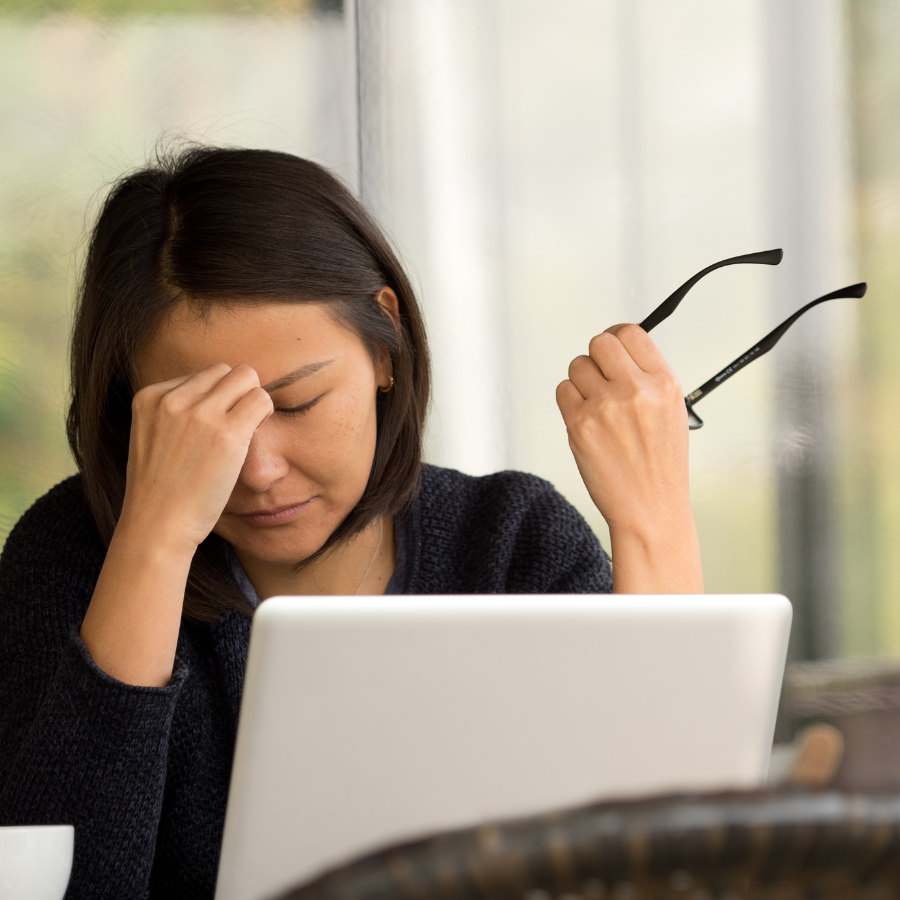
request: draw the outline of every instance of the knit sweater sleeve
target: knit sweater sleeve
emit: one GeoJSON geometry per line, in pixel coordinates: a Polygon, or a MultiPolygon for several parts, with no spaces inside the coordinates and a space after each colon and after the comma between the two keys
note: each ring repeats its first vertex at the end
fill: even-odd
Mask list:
{"type": "Polygon", "coordinates": [[[188,673],[180,662],[167,688],[129,686],[105,674],[94,663],[77,633],[105,555],[76,479],[68,479],[35,504],[10,533],[0,564],[0,824],[74,824],[75,854],[68,898],[146,897],[163,797],[170,727],[178,695],[188,673]]]}

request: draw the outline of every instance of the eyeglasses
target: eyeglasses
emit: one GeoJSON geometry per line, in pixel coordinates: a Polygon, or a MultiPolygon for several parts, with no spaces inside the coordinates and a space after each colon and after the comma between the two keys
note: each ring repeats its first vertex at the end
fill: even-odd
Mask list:
{"type": "MultiPolygon", "coordinates": [[[[863,297],[867,289],[867,283],[858,283],[837,290],[811,301],[785,320],[755,345],[698,388],[685,397],[690,430],[702,428],[704,423],[694,411],[692,406],[751,362],[770,351],[790,327],[807,311],[817,305],[833,299],[863,297]]],[[[721,267],[742,263],[778,265],[784,256],[781,248],[731,258],[715,263],[701,271],[683,284],[646,317],[640,324],[645,331],[649,332],[672,314],[692,287],[704,276],[721,267]]]]}

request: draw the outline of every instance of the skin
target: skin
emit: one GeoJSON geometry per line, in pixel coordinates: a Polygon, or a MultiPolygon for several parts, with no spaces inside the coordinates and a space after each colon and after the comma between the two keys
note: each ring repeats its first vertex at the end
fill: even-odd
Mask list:
{"type": "MultiPolygon", "coordinates": [[[[214,306],[203,319],[180,306],[140,354],[123,510],[79,634],[97,665],[118,680],[135,685],[164,686],[171,680],[188,571],[196,549],[212,530],[229,541],[260,598],[286,594],[382,594],[396,565],[393,521],[384,519],[297,572],[296,564],[314,554],[362,497],[375,453],[377,391],[391,384],[389,355],[373,360],[361,339],[316,303],[214,306]]],[[[702,592],[700,558],[688,493],[686,412],[677,380],[649,337],[635,325],[615,326],[592,340],[588,355],[576,358],[556,393],[574,455],[592,498],[611,527],[615,591],[633,593],[702,592]]],[[[389,314],[397,315],[397,297],[386,287],[376,297],[389,314]]]]}
{"type": "Polygon", "coordinates": [[[699,544],[689,497],[687,414],[679,381],[650,337],[638,325],[622,323],[591,339],[588,355],[578,356],[570,365],[567,379],[557,387],[557,401],[567,428],[569,444],[591,498],[609,525],[615,593],[703,593],[703,580],[699,544]]]}

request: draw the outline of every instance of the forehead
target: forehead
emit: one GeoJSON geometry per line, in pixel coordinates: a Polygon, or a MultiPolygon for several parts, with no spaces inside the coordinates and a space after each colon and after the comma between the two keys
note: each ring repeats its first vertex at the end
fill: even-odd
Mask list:
{"type": "Polygon", "coordinates": [[[212,306],[201,315],[182,303],[172,311],[159,331],[142,350],[137,361],[141,383],[145,385],[192,373],[221,362],[233,366],[244,364],[252,366],[257,372],[262,383],[273,381],[303,363],[344,356],[364,348],[360,339],[330,315],[325,304],[320,302],[272,302],[259,304],[232,303],[212,306]]]}

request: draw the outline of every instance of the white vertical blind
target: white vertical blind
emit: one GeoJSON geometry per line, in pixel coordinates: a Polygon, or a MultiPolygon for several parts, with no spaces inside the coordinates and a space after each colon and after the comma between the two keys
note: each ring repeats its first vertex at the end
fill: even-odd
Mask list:
{"type": "Polygon", "coordinates": [[[481,475],[504,468],[508,462],[507,324],[503,284],[502,185],[498,164],[499,143],[495,13],[490,4],[476,6],[445,0],[359,0],[363,197],[393,235],[419,278],[434,362],[434,399],[426,444],[429,460],[481,475]],[[410,181],[418,186],[417,193],[410,192],[410,181]]]}
{"type": "MultiPolygon", "coordinates": [[[[860,279],[853,257],[852,174],[849,140],[848,74],[843,31],[843,6],[840,0],[767,0],[765,9],[767,77],[768,200],[772,241],[786,250],[779,277],[773,280],[773,309],[780,320],[814,298],[860,279]]],[[[841,300],[812,312],[784,338],[777,351],[777,386],[774,409],[776,458],[779,487],[779,562],[781,587],[795,603],[791,655],[797,658],[829,657],[840,648],[839,619],[840,569],[836,446],[838,425],[836,384],[848,376],[845,350],[858,314],[859,300],[841,300]]]]}

